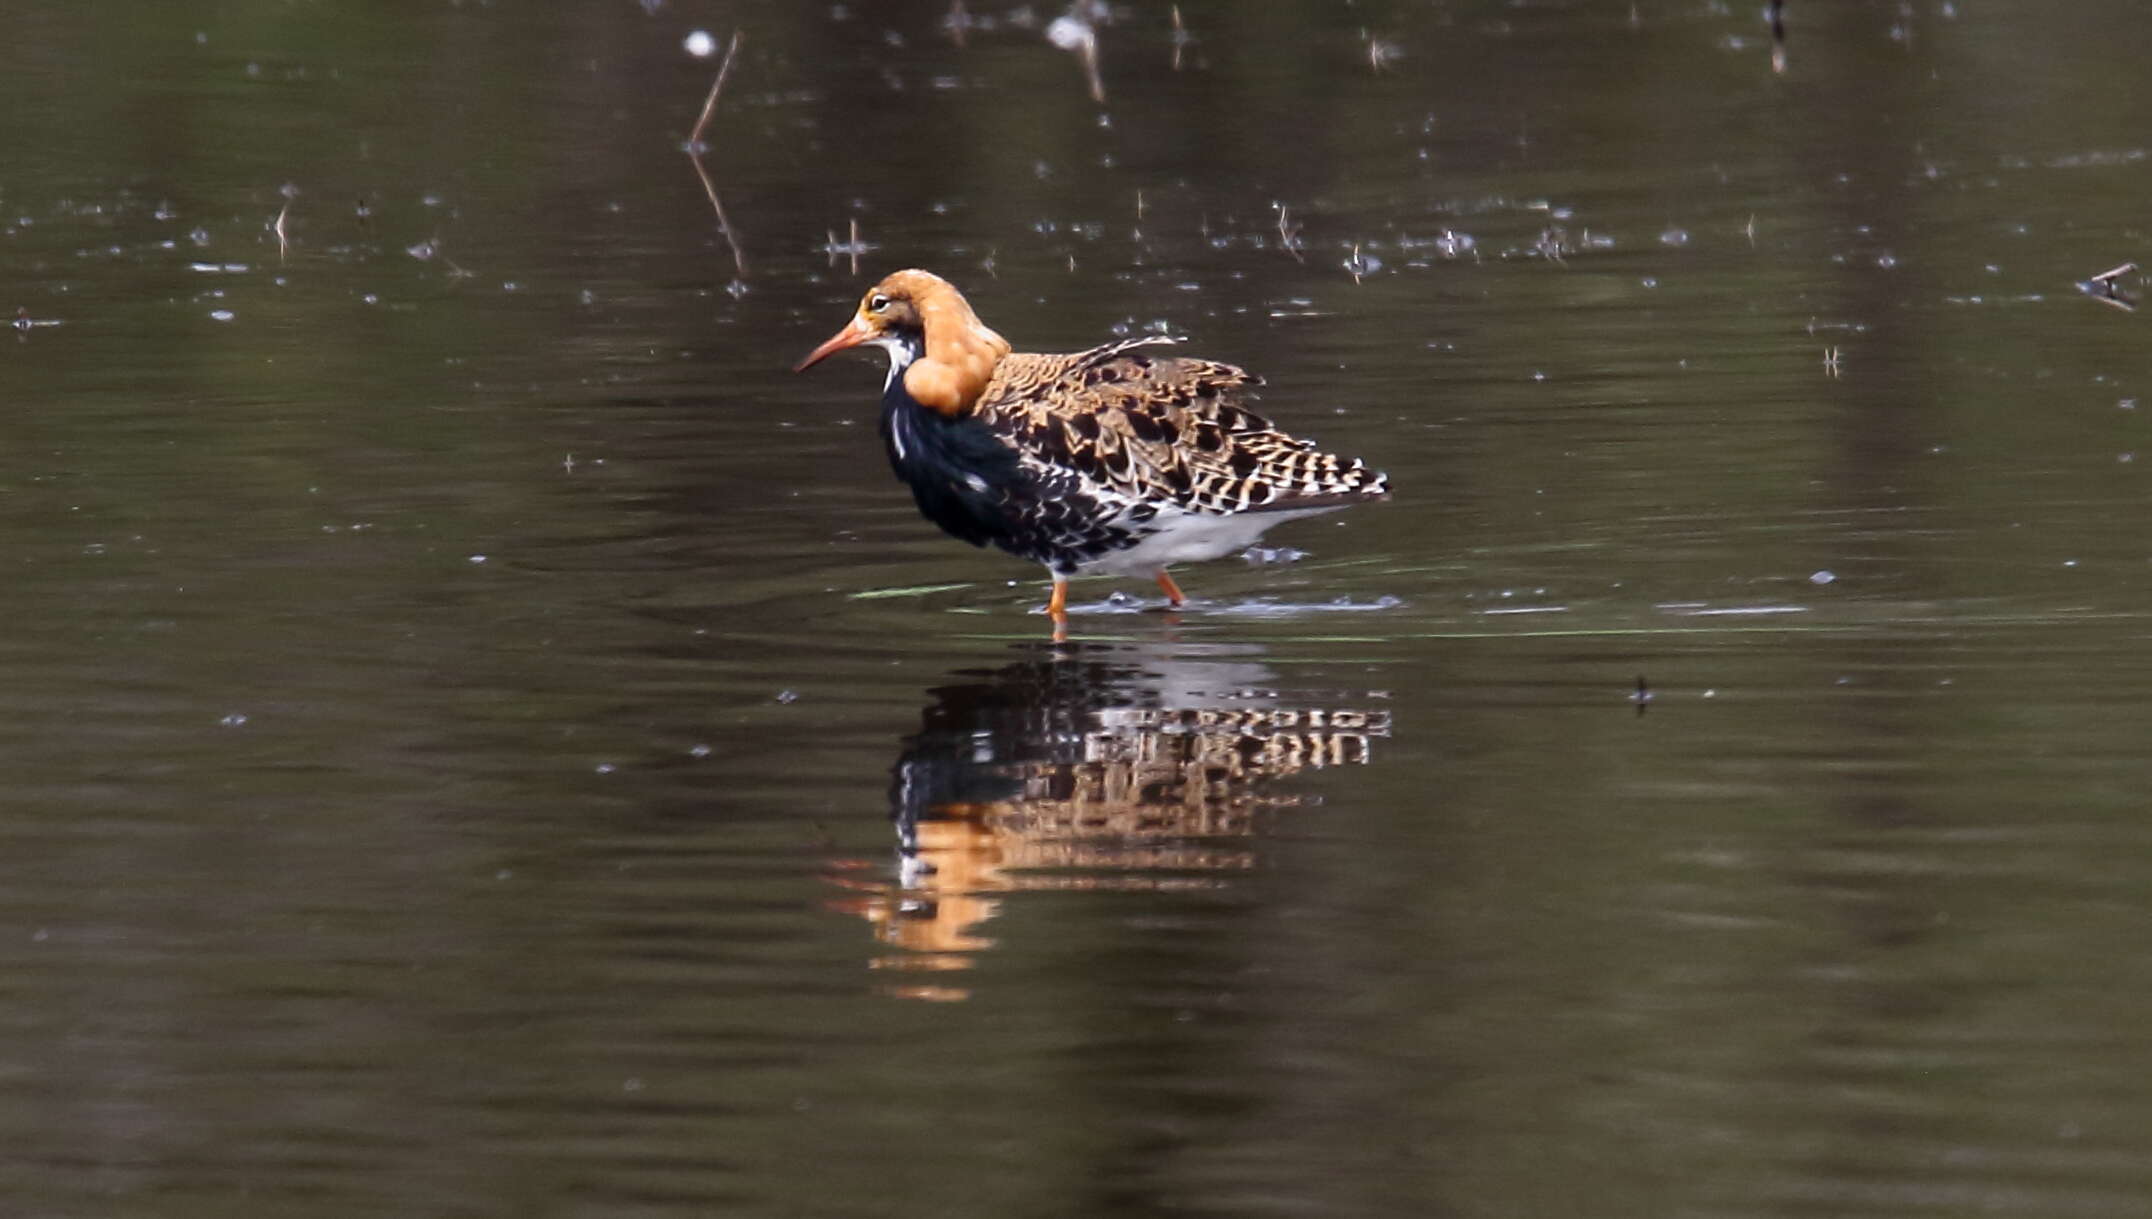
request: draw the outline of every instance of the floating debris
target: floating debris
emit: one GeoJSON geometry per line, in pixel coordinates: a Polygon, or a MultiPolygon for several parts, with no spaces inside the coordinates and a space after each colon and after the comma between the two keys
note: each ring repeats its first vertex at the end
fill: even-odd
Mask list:
{"type": "Polygon", "coordinates": [[[1774,605],[1761,605],[1715,608],[1692,608],[1677,603],[1658,607],[1665,611],[1691,617],[1755,616],[1793,614],[1810,612],[1806,606],[1774,605]]]}
{"type": "Polygon", "coordinates": [[[1435,250],[1446,258],[1456,258],[1466,254],[1472,254],[1477,258],[1476,241],[1472,236],[1446,228],[1435,241],[1435,250]]]}
{"type": "Polygon", "coordinates": [[[1046,38],[1057,48],[1076,54],[1084,69],[1091,98],[1095,103],[1103,105],[1106,99],[1100,74],[1096,24],[1110,22],[1111,12],[1101,0],[1078,0],[1062,16],[1055,18],[1046,28],[1046,38]]]}
{"type": "Polygon", "coordinates": [[[2077,285],[2080,291],[2106,304],[2128,311],[2134,311],[2138,298],[2121,282],[2127,277],[2137,275],[2139,268],[2135,262],[2127,262],[2096,275],[2077,285]]]}
{"type": "Polygon", "coordinates": [[[964,0],[953,0],[950,9],[940,23],[943,31],[960,50],[966,46],[968,31],[977,23],[965,7],[964,0]]]}
{"type": "Polygon", "coordinates": [[[1341,264],[1352,276],[1357,284],[1367,276],[1380,271],[1384,265],[1380,259],[1372,255],[1363,254],[1360,244],[1356,242],[1352,247],[1351,255],[1341,264]]]}
{"type": "Polygon", "coordinates": [[[1304,262],[1299,241],[1300,226],[1292,225],[1289,220],[1289,209],[1281,202],[1272,204],[1278,213],[1277,228],[1282,247],[1298,261],[1304,262]]]}
{"type": "Polygon", "coordinates": [[[696,123],[689,136],[688,143],[692,149],[702,146],[702,137],[711,119],[722,89],[735,58],[742,36],[741,32],[736,30],[729,43],[725,59],[721,62],[719,70],[696,123]]]}
{"type": "Polygon", "coordinates": [[[692,56],[699,59],[705,59],[714,53],[716,45],[715,40],[706,30],[696,29],[687,36],[683,44],[685,50],[692,56]]]}
{"type": "Polygon", "coordinates": [[[828,265],[834,267],[839,256],[847,256],[850,261],[850,272],[856,276],[859,272],[859,257],[877,248],[874,244],[865,242],[861,236],[857,217],[848,222],[848,240],[839,242],[833,231],[826,231],[826,240],[823,249],[828,259],[828,265]]]}
{"type": "Polygon", "coordinates": [[[430,239],[421,241],[406,248],[406,253],[416,260],[423,262],[438,260],[447,267],[452,278],[460,279],[470,277],[473,273],[457,264],[446,256],[442,239],[437,235],[430,239]]]}
{"type": "Polygon", "coordinates": [[[1265,597],[1254,598],[1234,603],[1206,603],[1205,609],[1212,614],[1265,618],[1288,618],[1302,615],[1337,612],[1356,613],[1388,611],[1404,607],[1405,601],[1393,595],[1379,595],[1369,600],[1357,601],[1343,595],[1324,602],[1287,602],[1265,597]]]}
{"type": "Polygon", "coordinates": [[[1195,41],[1194,37],[1186,30],[1178,4],[1171,8],[1172,29],[1171,38],[1172,56],[1171,65],[1173,70],[1177,72],[1182,68],[1185,49],[1195,41]]]}
{"type": "Polygon", "coordinates": [[[20,335],[25,336],[34,328],[56,327],[64,324],[61,320],[35,318],[30,315],[27,308],[19,307],[16,315],[9,325],[20,335]]]}
{"type": "Polygon", "coordinates": [[[861,590],[848,595],[853,600],[873,600],[903,597],[917,597],[972,588],[970,583],[941,583],[935,584],[861,590]]]}
{"type": "Polygon", "coordinates": [[[1379,73],[1386,71],[1391,64],[1403,54],[1402,48],[1397,44],[1381,40],[1373,36],[1367,29],[1363,28],[1360,35],[1365,47],[1366,57],[1372,71],[1379,73]]]}
{"type": "Polygon", "coordinates": [[[702,161],[702,154],[706,149],[703,138],[741,44],[742,33],[737,29],[729,40],[728,47],[699,116],[685,144],[685,150],[713,208],[716,220],[732,254],[737,276],[744,278],[746,271],[743,254],[734,229],[726,214],[713,179],[702,161]]]}

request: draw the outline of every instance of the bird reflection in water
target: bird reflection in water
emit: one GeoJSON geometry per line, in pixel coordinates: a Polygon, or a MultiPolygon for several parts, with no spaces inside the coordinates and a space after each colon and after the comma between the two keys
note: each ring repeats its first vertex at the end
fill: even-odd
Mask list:
{"type": "Polygon", "coordinates": [[[979,933],[1009,895],[1038,890],[1153,890],[1212,887],[1258,861],[1253,842],[1263,812],[1304,802],[1270,790],[1274,782],[1307,769],[1367,764],[1373,739],[1389,735],[1389,712],[1367,706],[1383,695],[1340,696],[1279,690],[1256,648],[1241,646],[1086,644],[1045,647],[999,670],[959,674],[972,680],[932,689],[919,732],[904,739],[893,773],[891,807],[898,840],[895,873],[876,860],[840,860],[831,876],[852,893],[833,904],[868,920],[889,949],[874,965],[914,976],[888,990],[904,997],[951,1000],[969,997],[966,989],[929,982],[924,975],[962,970],[994,942],[979,933]]]}

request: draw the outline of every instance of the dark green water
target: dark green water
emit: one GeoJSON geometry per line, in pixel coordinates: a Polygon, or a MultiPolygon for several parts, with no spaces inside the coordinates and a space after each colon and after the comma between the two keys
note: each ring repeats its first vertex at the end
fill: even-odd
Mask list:
{"type": "Polygon", "coordinates": [[[1754,6],[1676,3],[1187,4],[1179,71],[1166,4],[1130,4],[1098,30],[1103,106],[1034,10],[977,2],[961,47],[934,3],[108,3],[11,12],[0,56],[0,314],[0,769],[0,1199],[32,1216],[2141,1215],[2152,1192],[2152,827],[2146,319],[2074,286],[2149,251],[2141,12],[2129,3],[1791,3],[1784,74],[1754,6]],[[1070,643],[1050,644],[1038,571],[936,536],[889,477],[875,435],[876,361],[785,371],[845,320],[866,283],[904,264],[943,272],[1019,347],[1052,351],[1155,330],[1262,372],[1279,422],[1390,470],[1395,502],[1280,529],[1298,561],[1190,569],[1191,610],[1169,619],[1142,583],[1080,583],[1070,643]],[[716,73],[682,39],[745,31],[707,142],[738,261],[681,146],[716,73]]]}

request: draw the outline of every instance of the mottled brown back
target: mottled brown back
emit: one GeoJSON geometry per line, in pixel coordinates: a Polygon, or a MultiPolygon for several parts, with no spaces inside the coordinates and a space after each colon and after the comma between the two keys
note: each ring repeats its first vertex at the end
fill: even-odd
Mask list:
{"type": "Polygon", "coordinates": [[[1012,354],[1002,359],[974,408],[978,417],[1030,461],[1074,472],[1104,491],[1142,500],[1164,500],[1190,511],[1209,514],[1335,506],[1383,497],[1387,481],[1357,459],[1340,459],[1280,431],[1246,405],[1259,379],[1232,365],[1201,359],[1153,355],[1141,349],[1160,340],[1134,340],[1069,354],[1012,354]]]}

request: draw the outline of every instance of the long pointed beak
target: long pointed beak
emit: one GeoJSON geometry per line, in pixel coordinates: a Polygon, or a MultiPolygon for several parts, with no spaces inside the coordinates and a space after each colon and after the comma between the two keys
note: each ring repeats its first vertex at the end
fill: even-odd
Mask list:
{"type": "Polygon", "coordinates": [[[794,367],[794,372],[803,371],[837,351],[857,346],[875,337],[877,333],[864,317],[855,316],[852,322],[811,352],[794,367]]]}

